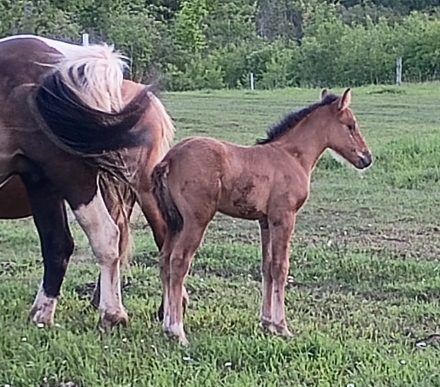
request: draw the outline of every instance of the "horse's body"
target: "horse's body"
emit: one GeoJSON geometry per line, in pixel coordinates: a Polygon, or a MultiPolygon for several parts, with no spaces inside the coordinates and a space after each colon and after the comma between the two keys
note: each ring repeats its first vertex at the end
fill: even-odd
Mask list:
{"type": "Polygon", "coordinates": [[[127,317],[121,301],[119,277],[119,266],[129,247],[129,217],[134,201],[129,185],[137,192],[140,205],[152,227],[157,244],[161,245],[166,227],[149,191],[150,181],[149,173],[166,152],[174,132],[172,123],[159,99],[143,85],[123,80],[123,63],[120,57],[107,46],[84,47],[32,36],[18,36],[0,40],[0,219],[22,218],[33,214],[41,240],[44,264],[44,279],[31,312],[31,319],[37,323],[52,324],[59,292],[73,247],[73,242],[68,226],[64,201],[67,201],[80,225],[84,230],[99,261],[101,268],[98,297],[102,325],[107,328],[119,323],[126,323],[127,317]]]}
{"type": "Polygon", "coordinates": [[[294,228],[296,215],[309,196],[311,174],[320,157],[327,148],[331,148],[358,168],[367,168],[372,162],[371,154],[358,129],[355,118],[349,107],[351,95],[348,89],[341,98],[323,93],[321,102],[286,117],[284,121],[270,131],[267,139],[254,146],[244,147],[208,138],[189,138],[177,144],[153,170],[153,191],[169,228],[161,252],[161,276],[163,284],[164,314],[163,328],[168,333],[178,338],[181,343],[187,343],[183,327],[182,301],[185,296],[184,282],[193,256],[202,241],[206,228],[217,211],[235,217],[259,221],[261,234],[263,261],[263,299],[260,322],[271,331],[289,336],[284,309],[284,290],[289,267],[289,243],[294,228]]]}

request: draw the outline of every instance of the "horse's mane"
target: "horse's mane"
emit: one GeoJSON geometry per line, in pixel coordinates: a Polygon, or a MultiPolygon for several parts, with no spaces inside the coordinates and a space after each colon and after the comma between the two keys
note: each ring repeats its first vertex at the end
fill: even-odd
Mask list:
{"type": "Polygon", "coordinates": [[[267,138],[257,140],[257,144],[266,144],[271,142],[278,138],[285,133],[297,125],[301,121],[317,109],[330,104],[337,100],[338,96],[332,94],[328,94],[325,98],[320,101],[298,111],[290,113],[283,118],[279,123],[270,128],[267,132],[267,138]]]}

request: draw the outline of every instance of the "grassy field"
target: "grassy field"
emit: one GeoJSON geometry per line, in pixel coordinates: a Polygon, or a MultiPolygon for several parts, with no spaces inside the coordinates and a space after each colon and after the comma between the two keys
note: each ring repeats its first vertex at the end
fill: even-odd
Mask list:
{"type": "MultiPolygon", "coordinates": [[[[414,86],[357,88],[353,92],[353,108],[361,128],[375,155],[375,165],[363,174],[339,164],[325,154],[314,174],[311,197],[299,216],[291,252],[291,268],[287,296],[289,327],[296,334],[289,340],[265,334],[259,327],[258,316],[260,301],[260,251],[258,229],[255,223],[217,216],[209,229],[204,244],[197,254],[188,282],[191,302],[186,318],[186,329],[191,345],[185,349],[165,338],[158,323],[150,319],[160,300],[157,253],[148,227],[140,216],[134,227],[136,249],[132,265],[124,275],[124,301],[131,319],[129,327],[104,336],[96,328],[98,315],[89,305],[91,287],[98,270],[82,232],[74,224],[74,233],[77,245],[67,276],[53,329],[40,329],[28,324],[26,318],[41,278],[42,267],[36,230],[30,220],[2,222],[0,226],[0,386],[27,387],[67,386],[67,381],[83,387],[176,386],[376,386],[440,386],[439,355],[435,340],[416,345],[419,340],[439,331],[440,315],[439,297],[440,275],[438,260],[440,221],[440,83],[414,86]]],[[[250,145],[288,111],[295,110],[317,100],[320,90],[290,90],[262,92],[232,91],[166,94],[163,98],[177,125],[177,141],[195,133],[250,145]]]]}

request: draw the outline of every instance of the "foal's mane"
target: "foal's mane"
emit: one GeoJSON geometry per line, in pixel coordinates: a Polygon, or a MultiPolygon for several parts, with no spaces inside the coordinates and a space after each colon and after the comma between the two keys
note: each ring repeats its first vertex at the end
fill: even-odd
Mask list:
{"type": "Polygon", "coordinates": [[[325,98],[320,101],[298,111],[290,113],[283,118],[279,123],[270,128],[267,132],[267,138],[257,140],[256,144],[266,144],[271,142],[275,140],[288,131],[294,127],[301,121],[317,109],[330,104],[337,100],[338,96],[332,94],[328,94],[325,98]]]}

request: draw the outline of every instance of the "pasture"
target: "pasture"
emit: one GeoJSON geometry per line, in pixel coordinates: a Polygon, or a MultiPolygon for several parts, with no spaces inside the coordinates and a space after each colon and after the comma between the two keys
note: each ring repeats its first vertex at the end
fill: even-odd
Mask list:
{"type": "MultiPolygon", "coordinates": [[[[257,224],[218,215],[210,226],[204,243],[196,256],[187,283],[190,299],[185,324],[190,345],[185,349],[164,337],[160,324],[151,317],[159,304],[161,288],[158,270],[158,257],[151,233],[141,215],[133,226],[135,250],[131,267],[123,274],[123,298],[131,321],[127,329],[119,328],[108,336],[97,329],[98,313],[88,304],[98,270],[82,231],[74,224],[76,248],[64,285],[54,328],[38,328],[27,323],[27,316],[39,284],[42,269],[37,232],[31,220],[0,222],[0,386],[27,387],[55,387],[71,381],[82,387],[179,386],[440,386],[439,355],[434,339],[419,346],[415,343],[440,330],[440,272],[437,257],[440,251],[440,220],[440,83],[394,87],[374,86],[354,89],[352,108],[375,157],[372,168],[361,174],[325,155],[314,172],[310,199],[298,216],[291,252],[291,266],[287,294],[287,316],[294,338],[286,339],[266,334],[259,326],[261,256],[257,224]]],[[[287,89],[276,91],[235,91],[168,93],[163,98],[177,126],[176,141],[192,135],[204,135],[250,145],[286,113],[318,100],[320,90],[287,89]]]]}

